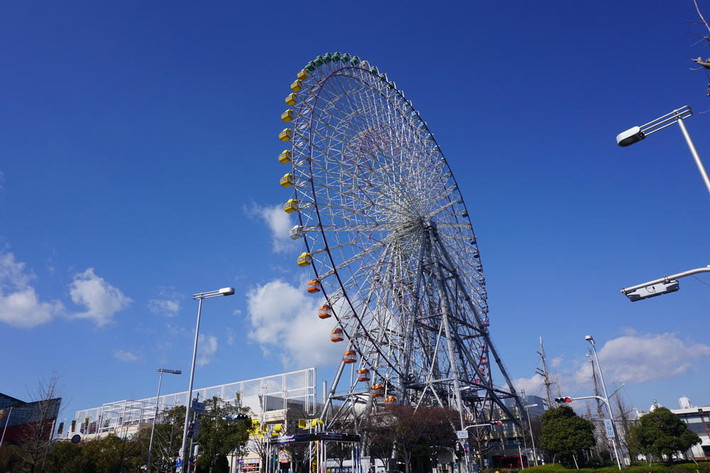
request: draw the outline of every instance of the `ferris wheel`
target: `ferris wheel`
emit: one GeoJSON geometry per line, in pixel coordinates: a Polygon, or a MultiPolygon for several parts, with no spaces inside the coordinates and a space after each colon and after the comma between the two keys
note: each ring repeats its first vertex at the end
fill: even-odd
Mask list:
{"type": "Polygon", "coordinates": [[[480,419],[487,403],[495,403],[508,412],[502,400],[511,397],[520,402],[490,339],[487,295],[481,260],[473,227],[459,187],[437,142],[417,110],[389,78],[366,61],[345,53],[328,53],[310,62],[299,72],[285,101],[290,106],[280,118],[288,124],[278,137],[290,146],[279,155],[279,161],[291,167],[279,182],[294,191],[283,210],[297,216],[298,223],[291,231],[291,238],[304,240],[305,249],[296,262],[314,272],[306,291],[323,296],[324,303],[314,318],[317,323],[333,323],[331,340],[345,346],[322,417],[329,422],[356,418],[374,409],[399,404],[446,406],[480,419]],[[494,386],[493,372],[503,375],[506,387],[494,386]]]}

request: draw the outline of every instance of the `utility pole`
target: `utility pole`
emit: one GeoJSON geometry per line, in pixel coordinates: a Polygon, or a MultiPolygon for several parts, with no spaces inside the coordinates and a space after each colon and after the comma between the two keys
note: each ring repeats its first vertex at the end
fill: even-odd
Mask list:
{"type": "Polygon", "coordinates": [[[551,385],[554,383],[550,380],[546,365],[546,358],[543,341],[542,337],[539,338],[540,347],[540,351],[536,352],[540,355],[540,357],[542,368],[536,368],[536,373],[543,377],[543,382],[545,386],[546,390],[546,402],[547,406],[551,406],[552,398],[551,389],[551,385]]]}

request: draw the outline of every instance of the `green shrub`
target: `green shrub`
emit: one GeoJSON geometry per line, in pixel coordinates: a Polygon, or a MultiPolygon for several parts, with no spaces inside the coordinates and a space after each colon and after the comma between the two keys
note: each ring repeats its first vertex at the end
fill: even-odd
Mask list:
{"type": "MultiPolygon", "coordinates": [[[[710,462],[704,461],[697,464],[690,462],[676,463],[668,465],[662,462],[654,462],[649,467],[648,463],[642,463],[634,464],[623,469],[621,473],[710,473],[710,462]]],[[[525,473],[577,473],[576,469],[569,469],[559,464],[549,464],[525,469],[525,473]]],[[[608,466],[601,468],[581,468],[578,473],[619,473],[617,466],[608,466]]],[[[483,473],[495,473],[495,470],[489,470],[483,473]]],[[[500,468],[498,473],[504,473],[500,468]]]]}

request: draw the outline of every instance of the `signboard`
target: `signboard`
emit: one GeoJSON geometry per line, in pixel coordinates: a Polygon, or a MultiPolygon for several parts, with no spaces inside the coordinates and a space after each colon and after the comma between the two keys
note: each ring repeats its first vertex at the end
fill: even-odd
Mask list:
{"type": "Polygon", "coordinates": [[[316,441],[356,442],[360,442],[361,439],[359,435],[353,434],[334,432],[322,432],[318,433],[302,433],[271,438],[271,443],[277,445],[281,445],[293,443],[300,443],[316,441]]]}
{"type": "Polygon", "coordinates": [[[462,431],[457,431],[456,434],[458,439],[468,439],[469,437],[469,435],[468,430],[460,430],[462,431]]]}
{"type": "Polygon", "coordinates": [[[291,455],[289,451],[284,449],[280,449],[282,450],[279,450],[278,457],[279,463],[289,463],[292,459],[291,455]]]}
{"type": "Polygon", "coordinates": [[[193,400],[191,410],[196,413],[204,413],[206,409],[206,406],[204,402],[199,402],[195,400],[193,400]]]}
{"type": "Polygon", "coordinates": [[[614,438],[615,434],[613,424],[611,420],[609,419],[605,419],[604,422],[606,434],[607,439],[608,438],[614,438]]]}

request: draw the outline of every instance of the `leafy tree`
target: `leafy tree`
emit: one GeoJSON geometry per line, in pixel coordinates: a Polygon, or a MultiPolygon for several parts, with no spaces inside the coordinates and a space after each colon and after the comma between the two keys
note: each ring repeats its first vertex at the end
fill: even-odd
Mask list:
{"type": "Polygon", "coordinates": [[[74,473],[86,471],[84,458],[82,455],[82,446],[65,441],[59,441],[54,443],[48,455],[46,471],[57,473],[74,473]]]}
{"type": "Polygon", "coordinates": [[[699,436],[687,428],[680,418],[666,408],[660,407],[642,416],[633,430],[639,445],[644,453],[661,456],[666,455],[670,461],[674,453],[687,451],[695,444],[702,442],[699,436]]]}
{"type": "Polygon", "coordinates": [[[151,471],[158,473],[172,473],[174,470],[174,465],[180,449],[182,445],[182,431],[184,424],[185,406],[177,406],[161,412],[156,422],[154,435],[153,450],[151,458],[151,471]]]}
{"type": "Polygon", "coordinates": [[[200,455],[197,460],[197,472],[218,473],[217,467],[224,464],[222,457],[226,460],[226,456],[232,451],[237,450],[243,451],[246,444],[249,439],[249,431],[252,425],[247,409],[241,409],[231,404],[222,402],[218,397],[214,397],[206,402],[207,411],[205,416],[200,416],[200,426],[198,435],[195,442],[200,445],[200,455]],[[237,418],[241,413],[246,418],[237,418]]]}
{"type": "Polygon", "coordinates": [[[596,442],[594,434],[594,426],[592,422],[578,417],[570,407],[562,406],[557,408],[548,410],[542,417],[542,425],[541,446],[551,454],[553,458],[559,457],[562,463],[569,463],[570,457],[574,464],[575,468],[579,469],[577,458],[579,453],[594,446],[596,442]]]}

